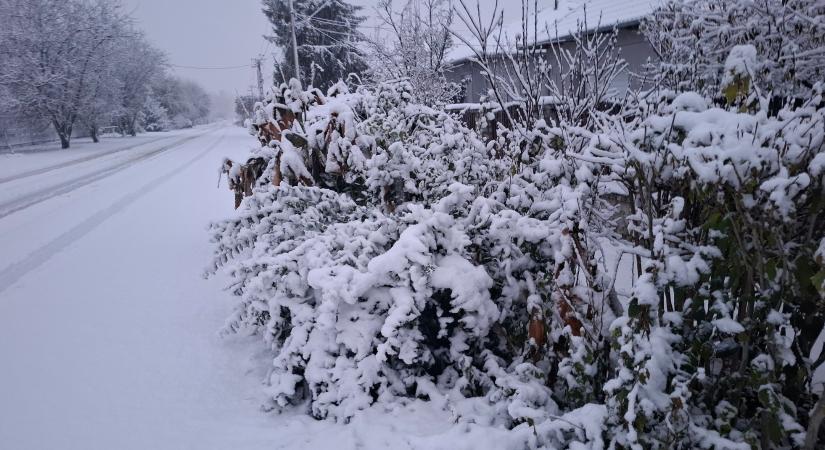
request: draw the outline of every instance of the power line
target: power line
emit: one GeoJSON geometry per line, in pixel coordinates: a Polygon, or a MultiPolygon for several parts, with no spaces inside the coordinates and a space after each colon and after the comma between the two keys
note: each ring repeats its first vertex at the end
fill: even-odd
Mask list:
{"type": "MultiPolygon", "coordinates": [[[[331,1],[325,1],[317,10],[305,18],[310,19],[314,17],[322,10],[328,6],[329,6],[330,2],[331,1]]],[[[291,13],[294,13],[294,8],[293,10],[291,6],[291,13]]]]}
{"type": "MultiPolygon", "coordinates": [[[[329,19],[317,17],[309,17],[296,12],[296,16],[303,18],[306,23],[315,22],[325,25],[335,25],[345,27],[352,27],[355,22],[346,22],[334,19],[329,19]]],[[[392,27],[385,24],[360,24],[358,28],[379,29],[386,31],[395,31],[392,27]]],[[[469,28],[458,26],[454,23],[448,28],[463,31],[470,31],[469,28]]]]}
{"type": "Polygon", "coordinates": [[[184,65],[170,64],[171,67],[187,69],[204,70],[230,70],[244,68],[249,68],[251,64],[247,64],[234,66],[194,66],[184,65]]]}
{"type": "Polygon", "coordinates": [[[310,17],[296,12],[296,16],[302,19],[305,24],[309,24],[312,20],[313,21],[325,24],[345,26],[352,28],[353,22],[346,22],[333,19],[327,19],[319,17],[310,17]]]}

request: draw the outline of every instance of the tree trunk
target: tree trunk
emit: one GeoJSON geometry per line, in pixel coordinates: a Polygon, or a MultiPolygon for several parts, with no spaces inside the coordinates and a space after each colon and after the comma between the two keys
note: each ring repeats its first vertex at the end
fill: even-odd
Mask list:
{"type": "Polygon", "coordinates": [[[66,133],[66,126],[62,125],[55,121],[53,124],[60,140],[62,149],[68,149],[70,146],[71,132],[66,133]]]}
{"type": "Polygon", "coordinates": [[[54,118],[52,122],[60,140],[62,149],[67,149],[70,147],[70,143],[72,132],[72,123],[62,123],[55,119],[54,118]]]}
{"type": "Polygon", "coordinates": [[[62,133],[58,133],[60,140],[62,149],[66,149],[70,148],[70,138],[62,133]]]}

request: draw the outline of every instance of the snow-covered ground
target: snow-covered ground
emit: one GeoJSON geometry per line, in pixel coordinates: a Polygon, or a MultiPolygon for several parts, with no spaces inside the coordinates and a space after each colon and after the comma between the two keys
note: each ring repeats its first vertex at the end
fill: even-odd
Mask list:
{"type": "Polygon", "coordinates": [[[106,135],[101,138],[99,143],[93,143],[90,138],[76,138],[72,140],[70,149],[60,149],[57,142],[20,147],[9,148],[0,148],[0,180],[4,180],[8,177],[21,175],[33,170],[37,170],[94,158],[117,151],[124,151],[157,141],[183,135],[197,133],[203,130],[199,128],[153,133],[146,133],[133,136],[106,135]]]}
{"type": "Polygon", "coordinates": [[[233,305],[220,277],[204,281],[200,276],[211,250],[205,229],[206,223],[231,213],[232,195],[224,184],[217,190],[217,170],[224,155],[241,159],[256,142],[242,128],[212,127],[166,136],[158,140],[138,138],[139,146],[116,152],[132,144],[126,139],[76,153],[69,151],[26,153],[0,156],[0,224],[0,449],[144,449],[411,448],[523,448],[524,437],[480,425],[452,425],[451,413],[433,403],[415,402],[397,411],[370,410],[347,425],[316,421],[300,414],[262,413],[262,354],[255,338],[221,338],[216,334],[233,305]],[[86,161],[64,164],[89,156],[97,156],[86,161]]]}

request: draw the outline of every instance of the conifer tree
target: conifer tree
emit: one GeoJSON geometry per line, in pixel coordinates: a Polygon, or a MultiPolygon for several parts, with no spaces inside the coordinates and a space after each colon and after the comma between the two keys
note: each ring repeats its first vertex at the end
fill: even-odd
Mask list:
{"type": "Polygon", "coordinates": [[[272,24],[272,34],[266,38],[282,49],[285,59],[277,63],[274,72],[276,82],[286,82],[295,75],[291,31],[293,16],[297,45],[297,50],[301,76],[300,82],[304,86],[312,86],[325,90],[340,80],[346,80],[350,73],[360,76],[367,70],[361,45],[363,37],[358,29],[365,19],[361,14],[362,7],[351,4],[343,0],[317,0],[293,1],[294,15],[290,15],[289,0],[263,0],[263,12],[272,24]]]}

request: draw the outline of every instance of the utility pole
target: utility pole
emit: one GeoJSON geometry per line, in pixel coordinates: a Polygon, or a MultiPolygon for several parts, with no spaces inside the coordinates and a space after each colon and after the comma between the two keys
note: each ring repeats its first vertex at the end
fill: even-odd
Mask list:
{"type": "Polygon", "coordinates": [[[259,99],[263,100],[264,96],[264,89],[263,84],[264,84],[262,72],[262,61],[263,59],[261,55],[257,58],[253,58],[252,61],[253,66],[257,68],[257,79],[259,95],[259,99]]]}
{"type": "Polygon", "coordinates": [[[298,57],[298,51],[296,34],[295,23],[296,25],[295,13],[293,4],[293,0],[289,0],[290,19],[291,25],[292,42],[293,52],[293,61],[295,68],[295,78],[299,81],[301,80],[300,67],[298,57]]]}

